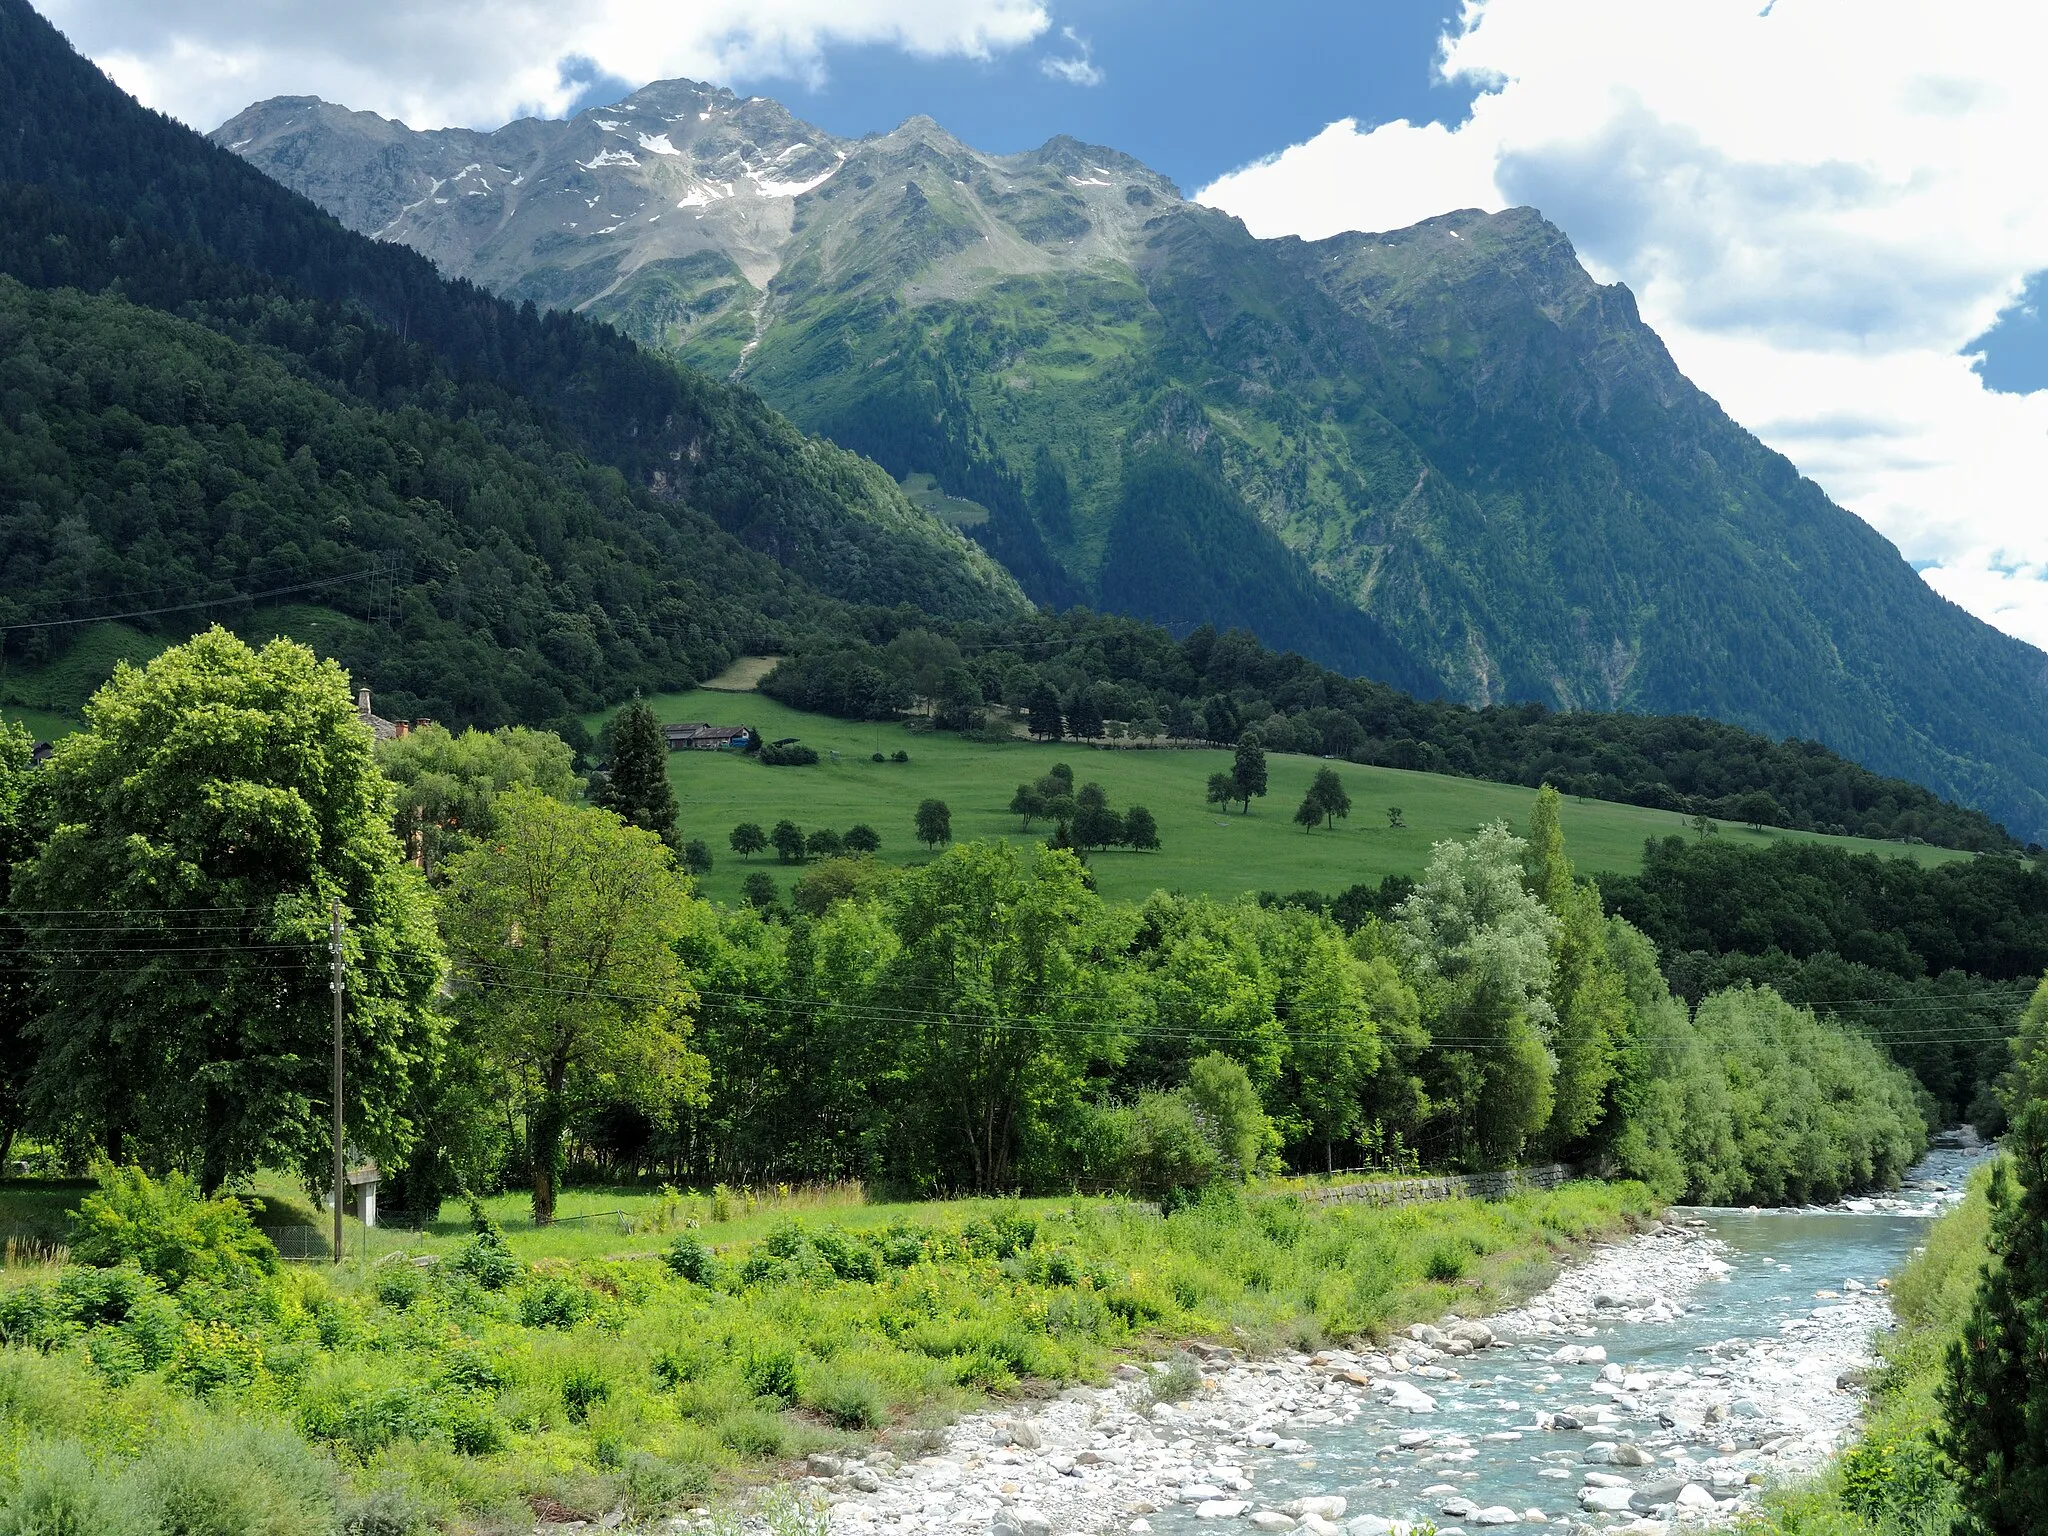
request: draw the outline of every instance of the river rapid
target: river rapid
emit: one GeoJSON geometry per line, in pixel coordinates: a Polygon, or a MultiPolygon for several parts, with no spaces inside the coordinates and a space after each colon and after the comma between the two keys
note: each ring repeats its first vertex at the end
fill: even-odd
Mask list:
{"type": "Polygon", "coordinates": [[[1897,1194],[1793,1210],[1676,1209],[1659,1229],[1595,1250],[1527,1304],[1476,1324],[1448,1317],[1382,1349],[1249,1359],[1229,1350],[1201,1350],[1204,1388],[1181,1403],[1152,1403],[1146,1371],[1127,1365],[1107,1389],[1073,1388],[1051,1403],[971,1415],[949,1430],[942,1451],[918,1460],[812,1458],[809,1485],[829,1503],[831,1536],[1047,1536],[1061,1531],[1204,1536],[1297,1532],[1302,1536],[1387,1536],[1432,1521],[1440,1536],[1478,1528],[1562,1524],[1592,1530],[1652,1533],[1732,1524],[1769,1483],[1808,1474],[1852,1436],[1862,1405],[1857,1373],[1872,1364],[1872,1337],[1891,1322],[1883,1280],[1923,1239],[1928,1223],[1958,1199],[1983,1146],[1951,1136],[1924,1160],[1897,1194]]]}

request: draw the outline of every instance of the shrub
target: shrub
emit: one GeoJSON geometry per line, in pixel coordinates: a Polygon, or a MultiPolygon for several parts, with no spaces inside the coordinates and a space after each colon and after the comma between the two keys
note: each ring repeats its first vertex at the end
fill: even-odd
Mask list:
{"type": "Polygon", "coordinates": [[[14,1486],[0,1506],[0,1536],[148,1536],[152,1525],[113,1479],[106,1475],[77,1444],[68,1441],[32,1447],[22,1460],[14,1486]]]}
{"type": "Polygon", "coordinates": [[[899,748],[891,754],[891,761],[897,764],[906,764],[911,760],[906,750],[899,748]]]}
{"type": "Polygon", "coordinates": [[[915,1264],[923,1257],[928,1234],[922,1229],[900,1220],[891,1225],[876,1241],[877,1248],[884,1262],[892,1267],[905,1268],[915,1264]]]}
{"type": "Polygon", "coordinates": [[[773,1413],[758,1409],[743,1409],[725,1416],[718,1422],[717,1431],[724,1444],[743,1456],[766,1458],[781,1455],[787,1440],[787,1432],[783,1421],[773,1413]]]}
{"type": "Polygon", "coordinates": [[[713,1276],[715,1261],[711,1252],[693,1233],[686,1231],[678,1234],[663,1256],[663,1261],[673,1274],[693,1284],[710,1285],[713,1276]]]}
{"type": "Polygon", "coordinates": [[[98,1191],[85,1197],[74,1217],[73,1258],[83,1264],[105,1268],[131,1263],[175,1291],[189,1279],[220,1281],[273,1272],[279,1263],[276,1248],[256,1229],[245,1206],[228,1196],[207,1200],[184,1175],[174,1172],[158,1183],[138,1168],[101,1167],[98,1174],[98,1191]]]}
{"type": "Polygon", "coordinates": [[[511,1253],[502,1232],[493,1223],[480,1230],[459,1249],[451,1265],[456,1272],[466,1274],[487,1292],[500,1290],[512,1283],[521,1273],[522,1266],[511,1253]]]}
{"type": "Polygon", "coordinates": [[[424,1291],[424,1281],[419,1271],[409,1263],[401,1262],[383,1265],[378,1272],[376,1282],[376,1294],[383,1304],[395,1310],[404,1311],[417,1301],[424,1291]]]}
{"type": "Polygon", "coordinates": [[[644,1518],[665,1514],[684,1504],[708,1497],[714,1485],[709,1470],[700,1463],[665,1460],[645,1452],[635,1452],[624,1458],[623,1467],[627,1498],[634,1514],[644,1518]]]}
{"type": "Polygon", "coordinates": [[[835,1368],[814,1373],[806,1382],[805,1402],[831,1419],[834,1424],[844,1429],[874,1429],[886,1421],[888,1401],[882,1386],[870,1376],[857,1371],[835,1368]]]}
{"type": "Polygon", "coordinates": [[[263,1370],[263,1357],[259,1345],[225,1322],[216,1320],[203,1325],[187,1321],[169,1372],[172,1380],[194,1396],[205,1397],[219,1391],[237,1391],[254,1383],[263,1370]]]}
{"type": "Polygon", "coordinates": [[[561,1385],[562,1400],[571,1420],[579,1423],[585,1421],[592,1406],[609,1398],[611,1385],[603,1372],[596,1366],[587,1362],[578,1362],[571,1365],[564,1373],[561,1385]]]}
{"type": "Polygon", "coordinates": [[[459,1399],[443,1407],[443,1421],[454,1449],[462,1455],[476,1457],[493,1454],[503,1449],[505,1444],[504,1428],[497,1417],[485,1404],[471,1400],[459,1399]]]}
{"type": "Polygon", "coordinates": [[[751,1350],[742,1367],[742,1378],[749,1392],[757,1398],[773,1398],[785,1403],[797,1401],[799,1394],[797,1363],[793,1352],[785,1345],[772,1345],[751,1350]]]}
{"type": "Polygon", "coordinates": [[[385,1486],[374,1490],[347,1510],[341,1525],[342,1536],[421,1536],[434,1528],[431,1514],[411,1491],[401,1486],[385,1486]]]}
{"type": "Polygon", "coordinates": [[[869,1282],[879,1281],[882,1273],[882,1259],[874,1249],[849,1237],[837,1229],[825,1228],[811,1237],[812,1246],[838,1279],[869,1282]]]}
{"type": "Polygon", "coordinates": [[[1432,1251],[1425,1265],[1425,1277],[1434,1282],[1449,1283],[1457,1281],[1464,1275],[1467,1265],[1467,1256],[1465,1252],[1450,1244],[1439,1244],[1432,1251]]]}
{"type": "Polygon", "coordinates": [[[1179,1402],[1194,1395],[1201,1389],[1202,1379],[1199,1368],[1189,1355],[1180,1354],[1152,1372],[1147,1385],[1150,1399],[1156,1402],[1179,1402]]]}
{"type": "Polygon", "coordinates": [[[806,766],[815,764],[820,760],[815,749],[793,742],[786,744],[767,743],[763,745],[756,755],[758,761],[767,766],[806,766]]]}
{"type": "Polygon", "coordinates": [[[288,1431],[244,1424],[207,1426],[187,1441],[162,1445],[127,1471],[120,1480],[152,1518],[151,1531],[194,1536],[331,1536],[337,1517],[333,1466],[288,1431]]]}
{"type": "Polygon", "coordinates": [[[522,1288],[518,1301],[520,1321],[527,1327],[568,1329],[584,1319],[592,1310],[592,1292],[575,1280],[549,1275],[522,1288]]]}

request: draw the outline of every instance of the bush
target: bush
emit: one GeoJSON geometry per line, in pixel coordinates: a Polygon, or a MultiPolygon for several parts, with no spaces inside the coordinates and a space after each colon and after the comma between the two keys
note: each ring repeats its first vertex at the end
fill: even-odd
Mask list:
{"type": "Polygon", "coordinates": [[[742,1367],[742,1378],[748,1391],[756,1398],[772,1398],[784,1403],[796,1402],[800,1394],[796,1359],[792,1350],[782,1344],[757,1348],[749,1353],[742,1367]]]}
{"type": "Polygon", "coordinates": [[[811,1237],[812,1246],[838,1279],[851,1281],[874,1282],[881,1278],[882,1266],[880,1255],[872,1248],[833,1228],[826,1228],[811,1237]]]}
{"type": "Polygon", "coordinates": [[[486,1291],[502,1290],[521,1274],[522,1266],[511,1253],[502,1232],[493,1224],[486,1224],[459,1249],[450,1266],[456,1271],[467,1275],[486,1291]]]}
{"type": "Polygon", "coordinates": [[[624,1458],[623,1469],[628,1501],[634,1514],[643,1518],[664,1515],[683,1505],[705,1498],[712,1492],[713,1482],[709,1469],[700,1463],[671,1461],[643,1452],[636,1452],[624,1458]]]}
{"type": "Polygon", "coordinates": [[[693,1284],[710,1285],[714,1271],[715,1260],[711,1252],[692,1232],[684,1231],[675,1238],[663,1256],[663,1261],[673,1274],[693,1284]]]}
{"type": "Polygon", "coordinates": [[[1455,1247],[1447,1244],[1441,1244],[1433,1249],[1425,1265],[1425,1277],[1436,1283],[1449,1283],[1457,1281],[1464,1275],[1467,1265],[1467,1255],[1455,1247]]]}
{"type": "Polygon", "coordinates": [[[520,1321],[527,1327],[568,1329],[588,1316],[592,1306],[591,1292],[575,1280],[559,1277],[545,1277],[523,1288],[518,1299],[520,1321]]]}
{"type": "Polygon", "coordinates": [[[409,1490],[403,1487],[385,1486],[376,1489],[345,1512],[341,1527],[342,1536],[423,1536],[435,1527],[431,1514],[409,1490]]]}
{"type": "Polygon", "coordinates": [[[86,1197],[74,1217],[73,1257],[82,1264],[103,1267],[133,1264],[174,1291],[190,1279],[224,1281],[276,1271],[278,1251],[255,1227],[245,1206],[229,1196],[206,1200],[184,1175],[174,1172],[158,1183],[138,1168],[101,1167],[97,1192],[86,1197]]]}
{"type": "Polygon", "coordinates": [[[381,1303],[395,1310],[404,1311],[420,1298],[426,1286],[419,1270],[409,1263],[400,1261],[382,1266],[377,1273],[376,1293],[381,1303]]]}
{"type": "Polygon", "coordinates": [[[151,1536],[153,1525],[114,1480],[104,1474],[78,1444],[69,1441],[32,1447],[22,1460],[14,1486],[0,1506],[0,1536],[151,1536]]]}
{"type": "Polygon", "coordinates": [[[259,1345],[224,1321],[217,1320],[202,1324],[187,1322],[169,1369],[171,1380],[196,1397],[207,1397],[218,1391],[238,1391],[253,1384],[263,1372],[263,1357],[259,1345]]]}
{"type": "Polygon", "coordinates": [[[1188,1355],[1180,1354],[1152,1372],[1148,1384],[1148,1394],[1153,1402],[1178,1402],[1193,1396],[1200,1390],[1202,1379],[1199,1367],[1188,1355]]]}
{"type": "Polygon", "coordinates": [[[592,1406],[610,1397],[610,1383],[601,1370],[585,1361],[571,1365],[564,1374],[561,1385],[561,1394],[564,1406],[572,1421],[580,1423],[586,1420],[592,1406]]]}
{"type": "Polygon", "coordinates": [[[758,1409],[745,1409],[724,1416],[718,1423],[717,1431],[721,1440],[734,1451],[744,1456],[763,1458],[779,1456],[785,1447],[787,1436],[786,1426],[776,1414],[758,1409]]]}
{"type": "Polygon", "coordinates": [[[829,1417],[836,1426],[846,1429],[874,1429],[886,1422],[888,1405],[882,1385],[867,1374],[841,1368],[815,1372],[806,1382],[804,1403],[829,1417]]]}
{"type": "Polygon", "coordinates": [[[813,749],[800,743],[791,743],[784,745],[769,743],[762,746],[757,755],[758,761],[767,766],[806,766],[816,764],[819,760],[818,753],[813,749]]]}

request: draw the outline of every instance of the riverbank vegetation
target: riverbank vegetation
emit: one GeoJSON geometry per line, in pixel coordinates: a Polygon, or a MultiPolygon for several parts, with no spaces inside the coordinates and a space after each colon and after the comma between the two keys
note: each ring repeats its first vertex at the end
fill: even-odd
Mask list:
{"type": "Polygon", "coordinates": [[[112,1174],[82,1205],[74,1254],[99,1261],[0,1276],[0,1530],[144,1533],[411,1532],[436,1523],[478,1532],[530,1530],[535,1513],[659,1515],[705,1502],[727,1484],[879,1431],[905,1455],[917,1455],[918,1429],[992,1394],[1044,1393],[1064,1382],[1100,1380],[1119,1355],[1158,1355],[1172,1339],[1209,1336],[1252,1348],[1305,1347],[1459,1309],[1479,1312],[1539,1289],[1574,1244],[1645,1218],[1655,1202],[1641,1185],[1584,1184],[1492,1202],[1448,1202],[1394,1211],[1317,1206],[1220,1187],[1166,1216],[1151,1204],[1099,1199],[849,1208],[682,1226],[679,1200],[637,1202],[641,1229],[608,1258],[550,1258],[551,1232],[507,1234],[484,1217],[470,1234],[426,1237],[405,1253],[338,1271],[282,1267],[234,1199],[207,1201],[182,1180],[112,1174]]]}
{"type": "Polygon", "coordinates": [[[2018,1022],[2013,1065],[2000,1085],[2014,1127],[2008,1153],[1978,1172],[1963,1203],[1932,1226],[1927,1240],[1892,1279],[1891,1298],[1898,1328],[1879,1340],[1880,1359],[1861,1436],[1825,1474],[1807,1485],[1775,1493],[1767,1502],[1757,1536],[1993,1536],[2039,1530],[2048,1512],[2048,1457],[2038,1428],[2048,1391],[2038,1370],[2045,1339],[2039,1309],[2048,1277],[2048,1106],[2041,1090],[2048,1079],[2048,983],[2043,983],[2018,1022]]]}

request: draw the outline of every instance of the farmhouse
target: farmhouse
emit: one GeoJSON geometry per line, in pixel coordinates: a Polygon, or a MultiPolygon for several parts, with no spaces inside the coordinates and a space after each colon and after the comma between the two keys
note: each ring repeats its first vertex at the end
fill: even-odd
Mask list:
{"type": "Polygon", "coordinates": [[[669,750],[747,750],[753,743],[753,734],[748,726],[715,727],[703,722],[671,722],[662,727],[669,750]]]}

